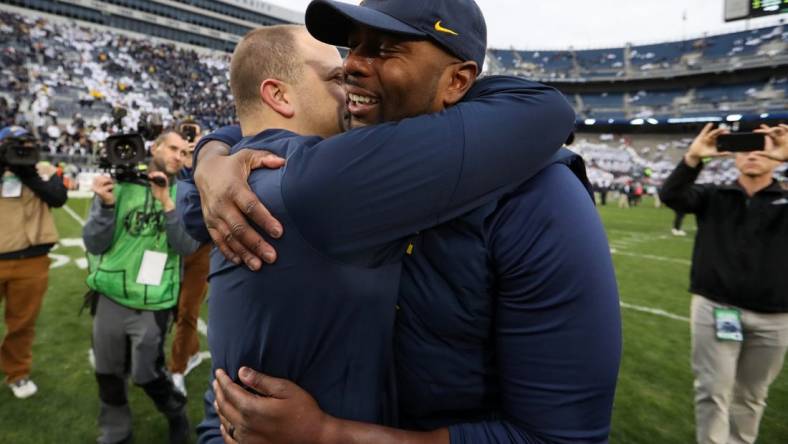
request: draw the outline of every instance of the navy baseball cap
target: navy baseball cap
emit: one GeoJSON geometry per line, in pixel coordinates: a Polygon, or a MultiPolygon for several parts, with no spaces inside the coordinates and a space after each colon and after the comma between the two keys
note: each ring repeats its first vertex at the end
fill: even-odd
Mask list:
{"type": "Polygon", "coordinates": [[[347,46],[349,33],[358,24],[386,32],[412,37],[432,40],[463,61],[475,61],[481,71],[484,62],[486,50],[486,25],[482,12],[474,0],[363,0],[359,6],[332,0],[314,0],[308,6],[305,16],[305,23],[308,30],[315,38],[326,43],[338,46],[347,46]]]}

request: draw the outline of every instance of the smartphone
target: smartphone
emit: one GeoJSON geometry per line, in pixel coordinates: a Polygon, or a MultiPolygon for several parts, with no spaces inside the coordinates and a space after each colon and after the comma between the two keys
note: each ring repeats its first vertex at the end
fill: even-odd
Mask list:
{"type": "Polygon", "coordinates": [[[194,143],[197,135],[197,129],[196,125],[188,124],[183,124],[181,127],[181,131],[189,143],[194,143]]]}
{"type": "Polygon", "coordinates": [[[716,143],[717,150],[721,152],[741,152],[760,151],[765,148],[765,135],[761,133],[732,133],[718,136],[716,143]]]}

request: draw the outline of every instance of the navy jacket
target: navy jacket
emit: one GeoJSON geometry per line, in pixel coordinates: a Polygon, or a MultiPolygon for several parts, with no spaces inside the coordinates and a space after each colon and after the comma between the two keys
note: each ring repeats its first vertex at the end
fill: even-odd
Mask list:
{"type": "Polygon", "coordinates": [[[449,426],[452,444],[507,443],[607,443],[621,352],[621,327],[618,293],[606,236],[593,204],[581,159],[563,149],[546,169],[500,200],[480,207],[456,219],[420,233],[409,256],[404,261],[395,334],[395,349],[401,428],[430,429],[449,426]]]}
{"type": "MultiPolygon", "coordinates": [[[[243,140],[233,151],[245,148],[267,149],[288,159],[282,170],[257,170],[250,176],[250,185],[285,227],[285,237],[273,242],[280,258],[277,263],[254,274],[229,262],[216,252],[212,258],[209,340],[214,366],[235,375],[240,366],[246,365],[276,376],[292,379],[315,396],[323,409],[332,415],[369,422],[392,423],[394,416],[390,373],[393,369],[391,346],[402,256],[414,232],[445,222],[506,194],[543,167],[571,130],[573,114],[564,99],[552,89],[516,78],[493,77],[478,81],[463,102],[444,112],[356,130],[325,140],[274,130],[243,140]],[[496,119],[477,119],[495,113],[496,119]],[[512,137],[519,141],[513,148],[512,137]]],[[[202,213],[185,198],[182,207],[187,219],[199,218],[202,213]]],[[[207,421],[202,429],[204,442],[215,435],[216,422],[207,421]]]]}

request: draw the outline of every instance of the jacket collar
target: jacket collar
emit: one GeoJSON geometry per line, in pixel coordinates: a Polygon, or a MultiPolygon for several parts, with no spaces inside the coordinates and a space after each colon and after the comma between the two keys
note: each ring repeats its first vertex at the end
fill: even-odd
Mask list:
{"type": "MultiPolygon", "coordinates": [[[[759,195],[763,193],[777,193],[782,194],[784,191],[778,181],[773,179],[769,186],[757,192],[755,195],[759,195]]],[[[746,192],[743,187],[739,184],[738,180],[733,181],[733,182],[720,186],[721,190],[733,191],[737,191],[746,194],[746,192]]]]}

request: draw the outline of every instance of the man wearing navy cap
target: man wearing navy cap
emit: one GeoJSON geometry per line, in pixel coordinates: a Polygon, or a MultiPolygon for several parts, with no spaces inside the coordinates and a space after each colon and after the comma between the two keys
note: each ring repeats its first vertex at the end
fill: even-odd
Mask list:
{"type": "MultiPolygon", "coordinates": [[[[498,201],[484,205],[442,225],[419,232],[403,263],[394,340],[401,430],[339,419],[323,413],[310,395],[291,382],[241,369],[239,381],[263,396],[247,393],[218,371],[217,401],[227,442],[353,442],[474,443],[501,442],[530,443],[607,442],[620,353],[620,319],[616,286],[605,235],[588,193],[577,177],[584,177],[582,164],[570,156],[558,157],[538,175],[498,201]]],[[[353,126],[397,120],[435,111],[432,100],[445,84],[442,68],[430,64],[436,48],[455,58],[451,63],[481,65],[484,54],[484,23],[477,6],[472,1],[438,1],[418,3],[394,0],[365,2],[360,7],[329,1],[314,1],[307,10],[306,25],[318,40],[351,47],[344,67],[353,126]]],[[[218,197],[246,209],[259,226],[273,232],[282,230],[276,221],[259,215],[263,209],[241,192],[236,180],[233,197],[209,189],[204,195],[209,232],[222,250],[256,268],[255,255],[272,262],[274,252],[254,230],[244,230],[247,224],[233,205],[216,205],[218,197]]],[[[226,183],[236,161],[219,157],[213,152],[210,183],[226,183]]],[[[470,109],[462,111],[469,125],[480,125],[503,116],[470,109]]],[[[484,147],[488,140],[471,138],[465,142],[484,147]]],[[[515,149],[525,141],[513,138],[505,143],[515,149]]],[[[206,180],[197,163],[197,184],[206,180]]]]}

